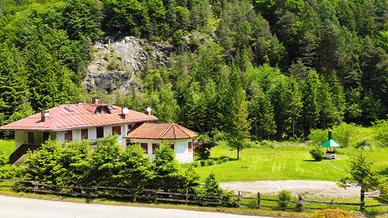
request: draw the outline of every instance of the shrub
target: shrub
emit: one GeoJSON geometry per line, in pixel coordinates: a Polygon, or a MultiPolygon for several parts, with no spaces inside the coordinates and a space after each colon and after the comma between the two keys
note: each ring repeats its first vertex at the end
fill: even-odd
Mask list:
{"type": "Polygon", "coordinates": [[[207,165],[211,166],[214,165],[214,160],[211,159],[207,161],[207,165]]]}
{"type": "Polygon", "coordinates": [[[327,131],[320,129],[312,129],[308,137],[311,140],[313,144],[317,144],[318,145],[325,141],[327,138],[327,131]]]}
{"type": "Polygon", "coordinates": [[[341,123],[340,125],[336,126],[333,130],[333,139],[337,141],[340,145],[342,147],[347,147],[350,145],[351,139],[356,133],[355,134],[356,130],[357,130],[355,125],[353,124],[341,123]]]}
{"type": "Polygon", "coordinates": [[[217,159],[216,164],[222,164],[224,162],[222,160],[218,160],[217,159]]]}
{"type": "Polygon", "coordinates": [[[316,146],[314,149],[310,150],[310,153],[314,160],[316,161],[320,161],[322,160],[324,156],[324,151],[319,147],[321,146],[316,146]]]}
{"type": "Polygon", "coordinates": [[[8,159],[3,151],[0,150],[0,166],[5,165],[8,161],[8,159]]]}
{"type": "Polygon", "coordinates": [[[216,144],[215,142],[211,141],[209,137],[206,135],[201,135],[198,139],[198,143],[196,143],[195,148],[195,152],[199,154],[200,159],[208,159],[210,155],[211,148],[215,146],[216,144]]]}
{"type": "Polygon", "coordinates": [[[13,165],[5,164],[7,165],[0,166],[0,179],[10,179],[14,178],[16,174],[15,167],[13,165]]]}
{"type": "Polygon", "coordinates": [[[154,171],[155,175],[153,179],[153,188],[170,189],[178,189],[182,186],[181,182],[185,179],[179,171],[179,165],[175,158],[175,153],[170,147],[168,142],[163,142],[160,146],[160,148],[155,151],[154,166],[154,171]]]}
{"type": "Polygon", "coordinates": [[[282,190],[284,191],[279,192],[277,196],[278,196],[278,207],[282,209],[286,209],[291,200],[292,197],[290,192],[286,190],[282,190]]]}
{"type": "Polygon", "coordinates": [[[388,180],[384,182],[382,182],[380,189],[380,193],[379,200],[383,202],[388,203],[388,180]]]}
{"type": "Polygon", "coordinates": [[[372,145],[366,140],[365,140],[358,142],[355,146],[355,148],[362,149],[368,149],[372,147],[372,145]]]}
{"type": "Polygon", "coordinates": [[[237,205],[237,201],[236,196],[232,193],[234,192],[229,191],[225,191],[223,194],[223,205],[225,206],[232,207],[236,207],[237,205]]]}
{"type": "Polygon", "coordinates": [[[355,218],[360,217],[356,212],[343,210],[341,209],[325,209],[323,210],[319,210],[313,213],[312,217],[315,218],[351,218],[355,218]]]}
{"type": "Polygon", "coordinates": [[[214,174],[212,172],[206,179],[203,188],[204,192],[206,195],[207,196],[213,196],[220,195],[222,192],[222,190],[219,185],[216,179],[214,174]]]}
{"type": "Polygon", "coordinates": [[[195,169],[196,168],[200,166],[199,162],[196,161],[192,163],[192,165],[195,169]]]}
{"type": "Polygon", "coordinates": [[[201,160],[200,163],[201,166],[203,167],[207,165],[207,162],[203,160],[201,160]]]}
{"type": "Polygon", "coordinates": [[[53,141],[49,140],[42,144],[41,149],[34,152],[29,151],[26,159],[24,165],[24,169],[21,174],[24,180],[29,180],[38,181],[44,184],[57,184],[57,180],[62,174],[64,169],[59,165],[59,160],[62,155],[62,145],[57,142],[58,141],[53,141]]]}
{"type": "Polygon", "coordinates": [[[229,161],[229,158],[227,157],[223,157],[222,156],[221,161],[224,163],[229,161]]]}
{"type": "Polygon", "coordinates": [[[380,145],[384,146],[388,146],[388,120],[381,120],[374,123],[374,126],[376,133],[375,139],[379,142],[380,145]]]}

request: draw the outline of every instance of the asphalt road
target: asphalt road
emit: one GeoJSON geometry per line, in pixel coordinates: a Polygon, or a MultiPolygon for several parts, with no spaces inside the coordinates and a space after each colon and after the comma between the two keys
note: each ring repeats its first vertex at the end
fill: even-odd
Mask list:
{"type": "Polygon", "coordinates": [[[0,196],[0,218],[117,218],[123,217],[128,218],[208,218],[252,218],[252,216],[247,216],[218,213],[203,212],[175,209],[145,208],[141,207],[119,206],[114,206],[98,204],[91,204],[53,201],[22,198],[4,196],[0,196]]]}

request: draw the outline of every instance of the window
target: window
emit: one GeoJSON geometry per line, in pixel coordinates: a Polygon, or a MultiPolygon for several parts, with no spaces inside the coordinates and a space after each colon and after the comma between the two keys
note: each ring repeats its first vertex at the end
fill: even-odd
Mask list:
{"type": "Polygon", "coordinates": [[[147,153],[148,155],[148,144],[146,143],[142,143],[140,144],[143,149],[146,155],[147,153]]]}
{"type": "Polygon", "coordinates": [[[88,139],[88,129],[82,129],[81,132],[81,139],[88,139]]]}
{"type": "Polygon", "coordinates": [[[117,135],[121,135],[121,126],[114,126],[113,125],[112,130],[113,135],[116,134],[117,135]]]}
{"type": "Polygon", "coordinates": [[[28,142],[29,144],[33,144],[34,142],[34,133],[32,132],[28,132],[28,142]]]}
{"type": "Polygon", "coordinates": [[[188,142],[188,150],[189,152],[193,152],[193,146],[192,142],[188,142]]]}
{"type": "Polygon", "coordinates": [[[128,124],[128,127],[127,134],[133,129],[134,125],[135,124],[128,124]]]}
{"type": "Polygon", "coordinates": [[[49,138],[50,137],[49,132],[43,132],[43,141],[47,141],[49,138]]]}
{"type": "Polygon", "coordinates": [[[65,141],[72,141],[72,131],[70,130],[71,131],[66,131],[64,135],[65,135],[65,141]]]}
{"type": "Polygon", "coordinates": [[[95,114],[97,115],[110,113],[110,112],[107,106],[98,106],[96,109],[95,114]]]}
{"type": "Polygon", "coordinates": [[[102,127],[98,127],[96,128],[97,134],[97,138],[101,138],[104,137],[104,128],[102,127]]]}
{"type": "Polygon", "coordinates": [[[175,146],[174,144],[170,144],[170,147],[173,151],[175,146]]]}
{"type": "Polygon", "coordinates": [[[155,153],[155,150],[159,148],[160,145],[157,143],[153,143],[152,146],[152,152],[155,153]]]}
{"type": "Polygon", "coordinates": [[[126,145],[129,146],[133,146],[137,144],[134,142],[127,142],[126,145]]]}

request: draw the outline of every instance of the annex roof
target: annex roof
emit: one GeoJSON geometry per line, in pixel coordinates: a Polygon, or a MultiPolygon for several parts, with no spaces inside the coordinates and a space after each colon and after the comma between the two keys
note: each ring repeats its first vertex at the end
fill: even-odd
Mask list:
{"type": "Polygon", "coordinates": [[[195,132],[175,123],[144,123],[127,134],[127,138],[132,139],[154,139],[165,140],[186,139],[195,138],[198,134],[195,132]]]}
{"type": "Polygon", "coordinates": [[[63,131],[67,130],[110,125],[118,125],[128,123],[134,123],[152,121],[158,121],[157,117],[131,110],[129,110],[127,115],[124,117],[122,113],[122,108],[118,106],[103,104],[68,104],[64,105],[59,105],[48,110],[48,115],[43,122],[41,113],[38,113],[25,118],[0,127],[0,131],[5,130],[28,130],[51,131],[63,131]]]}

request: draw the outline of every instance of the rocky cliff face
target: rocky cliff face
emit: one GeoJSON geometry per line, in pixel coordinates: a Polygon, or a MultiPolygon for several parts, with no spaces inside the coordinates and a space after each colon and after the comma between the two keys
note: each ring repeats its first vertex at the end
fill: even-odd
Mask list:
{"type": "Polygon", "coordinates": [[[168,62],[168,56],[172,49],[171,46],[164,44],[150,43],[132,36],[128,36],[116,41],[109,38],[101,42],[96,43],[93,47],[93,58],[88,67],[88,71],[84,80],[83,83],[84,88],[88,91],[95,89],[103,89],[109,92],[118,91],[124,93],[129,93],[132,88],[139,88],[141,85],[139,79],[148,64],[158,66],[158,67],[166,65],[168,62]]]}

